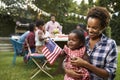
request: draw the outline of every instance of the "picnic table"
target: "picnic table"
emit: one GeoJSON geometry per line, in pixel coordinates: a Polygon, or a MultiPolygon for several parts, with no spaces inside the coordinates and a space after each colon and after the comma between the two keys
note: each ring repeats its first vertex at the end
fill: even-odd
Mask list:
{"type": "Polygon", "coordinates": [[[52,38],[55,42],[56,43],[62,48],[64,47],[65,44],[66,46],[68,39],[68,35],[66,35],[62,34],[64,35],[59,35],[53,38],[52,38]]]}
{"type": "MultiPolygon", "coordinates": [[[[53,39],[62,49],[66,43],[67,45],[68,35],[60,34],[62,35],[55,35],[57,36],[50,38],[53,39]]],[[[19,35],[14,35],[10,37],[13,39],[17,40],[21,37],[19,35]]]]}

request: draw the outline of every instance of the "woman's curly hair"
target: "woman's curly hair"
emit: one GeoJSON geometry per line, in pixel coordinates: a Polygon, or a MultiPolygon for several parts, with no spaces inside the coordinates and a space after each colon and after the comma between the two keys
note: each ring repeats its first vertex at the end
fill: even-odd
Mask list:
{"type": "Polygon", "coordinates": [[[108,24],[110,20],[110,16],[109,13],[106,8],[102,7],[95,7],[91,8],[88,12],[87,17],[87,21],[89,17],[96,18],[100,20],[101,22],[100,21],[100,26],[104,28],[107,27],[108,24]]]}

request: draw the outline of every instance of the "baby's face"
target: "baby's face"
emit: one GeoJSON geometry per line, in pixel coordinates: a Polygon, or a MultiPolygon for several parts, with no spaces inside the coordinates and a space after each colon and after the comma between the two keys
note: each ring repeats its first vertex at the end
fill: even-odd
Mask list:
{"type": "Polygon", "coordinates": [[[67,43],[69,48],[73,50],[76,49],[78,49],[79,48],[81,44],[79,38],[78,40],[77,34],[73,33],[70,33],[68,36],[68,42],[67,43]]]}

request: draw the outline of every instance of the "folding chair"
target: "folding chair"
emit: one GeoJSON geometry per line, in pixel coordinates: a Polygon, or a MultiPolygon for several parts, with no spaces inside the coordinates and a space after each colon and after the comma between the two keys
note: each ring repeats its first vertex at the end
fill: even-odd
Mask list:
{"type": "Polygon", "coordinates": [[[22,55],[22,50],[23,44],[22,43],[17,41],[17,40],[10,38],[10,40],[12,44],[14,51],[13,62],[12,60],[13,66],[16,62],[16,59],[17,55],[22,55]]]}
{"type": "Polygon", "coordinates": [[[43,54],[33,53],[31,51],[28,43],[27,40],[26,41],[28,48],[29,53],[28,54],[32,60],[37,66],[37,67],[36,71],[38,68],[38,72],[37,70],[36,73],[33,75],[32,75],[30,79],[33,79],[41,70],[43,72],[51,78],[53,78],[53,76],[49,74],[49,73],[45,71],[45,68],[44,68],[48,61],[46,60],[42,65],[38,65],[40,64],[34,59],[40,59],[38,60],[45,59],[45,56],[43,54]]]}

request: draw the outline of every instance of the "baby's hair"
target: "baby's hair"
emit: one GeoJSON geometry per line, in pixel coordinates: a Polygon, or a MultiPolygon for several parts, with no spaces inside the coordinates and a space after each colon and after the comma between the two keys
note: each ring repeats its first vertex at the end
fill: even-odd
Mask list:
{"type": "Polygon", "coordinates": [[[85,39],[84,32],[81,28],[80,30],[75,29],[70,32],[71,33],[75,33],[80,41],[81,41],[84,46],[85,44],[85,39]]]}

